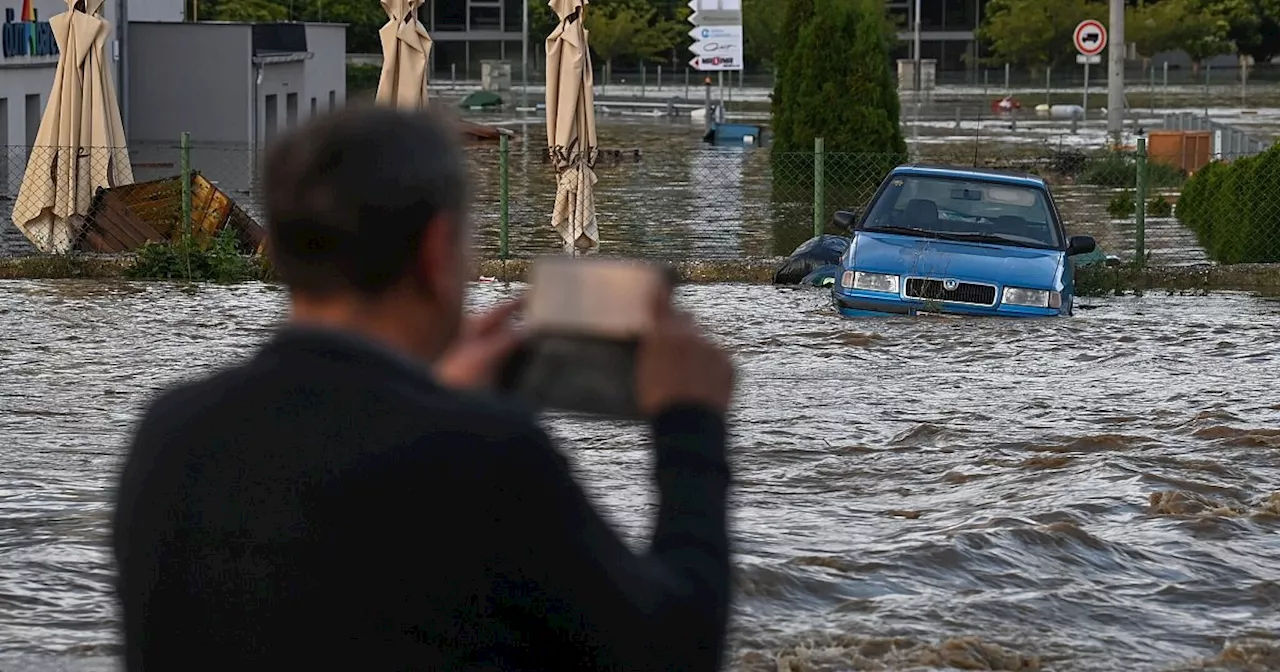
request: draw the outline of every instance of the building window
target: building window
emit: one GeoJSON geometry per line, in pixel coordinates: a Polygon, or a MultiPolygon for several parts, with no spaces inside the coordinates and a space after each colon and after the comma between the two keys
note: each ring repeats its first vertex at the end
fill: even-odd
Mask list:
{"type": "Polygon", "coordinates": [[[336,111],[336,92],[332,90],[328,92],[329,111],[332,112],[336,111]]]}
{"type": "Polygon", "coordinates": [[[317,104],[317,100],[314,96],[310,100],[310,117],[313,118],[317,116],[317,110],[318,108],[317,104]]]}
{"type": "Polygon", "coordinates": [[[470,30],[500,30],[502,26],[502,10],[500,6],[491,6],[473,5],[470,9],[470,30]]]}
{"type": "Polygon", "coordinates": [[[520,32],[522,29],[522,19],[521,4],[520,0],[505,0],[503,4],[504,8],[504,29],[508,32],[520,32]]]}
{"type": "Polygon", "coordinates": [[[437,0],[433,3],[434,9],[432,21],[428,26],[429,30],[466,30],[466,0],[437,0]]]}
{"type": "Polygon", "coordinates": [[[945,23],[944,19],[945,9],[945,0],[921,0],[921,24],[922,30],[940,30],[945,29],[945,23]]]}
{"type": "Polygon", "coordinates": [[[264,138],[269,142],[275,137],[278,123],[278,98],[276,94],[265,95],[265,121],[264,138]]]}
{"type": "Polygon", "coordinates": [[[292,128],[297,126],[298,118],[298,93],[288,93],[286,96],[286,111],[287,127],[292,128]]]}
{"type": "Polygon", "coordinates": [[[26,145],[30,148],[36,141],[38,134],[42,113],[40,94],[28,94],[25,98],[25,119],[26,145]]]}

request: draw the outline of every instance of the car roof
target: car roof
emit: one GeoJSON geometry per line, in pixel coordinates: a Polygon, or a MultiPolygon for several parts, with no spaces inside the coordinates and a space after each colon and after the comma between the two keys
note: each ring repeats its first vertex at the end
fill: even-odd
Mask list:
{"type": "Polygon", "coordinates": [[[897,167],[891,171],[891,175],[913,175],[947,177],[979,180],[1037,187],[1047,187],[1046,183],[1042,178],[1028,174],[981,168],[923,164],[905,164],[897,167]]]}

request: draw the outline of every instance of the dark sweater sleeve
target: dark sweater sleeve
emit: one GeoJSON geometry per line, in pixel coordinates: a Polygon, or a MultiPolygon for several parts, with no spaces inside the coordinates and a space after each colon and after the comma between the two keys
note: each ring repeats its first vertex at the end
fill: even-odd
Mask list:
{"type": "Polygon", "coordinates": [[[730,478],[725,455],[726,433],[722,416],[687,406],[666,411],[653,424],[659,504],[658,519],[649,551],[639,556],[631,551],[595,510],[571,474],[566,462],[541,431],[535,432],[536,451],[525,447],[507,504],[518,508],[510,520],[509,538],[527,544],[508,571],[513,575],[509,597],[532,649],[558,651],[557,660],[536,661],[547,669],[682,670],[710,671],[720,668],[725,640],[730,587],[726,500],[730,478]]]}

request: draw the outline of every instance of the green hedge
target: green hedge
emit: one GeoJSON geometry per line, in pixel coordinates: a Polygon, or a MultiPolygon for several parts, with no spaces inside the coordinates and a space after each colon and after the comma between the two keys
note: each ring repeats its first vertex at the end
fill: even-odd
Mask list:
{"type": "Polygon", "coordinates": [[[381,70],[380,66],[367,64],[349,63],[346,67],[346,87],[349,95],[366,92],[377,91],[381,70]]]}
{"type": "Polygon", "coordinates": [[[1280,145],[1260,155],[1242,158],[1229,163],[1213,161],[1189,179],[1178,201],[1176,215],[1179,221],[1195,233],[1200,243],[1215,261],[1228,264],[1237,263],[1280,262],[1280,145]]]}
{"type": "MultiPolygon", "coordinates": [[[[1137,169],[1137,160],[1134,154],[1126,152],[1108,152],[1104,155],[1092,157],[1086,161],[1078,178],[1078,183],[1115,188],[1132,188],[1136,187],[1137,169]]],[[[1147,166],[1147,188],[1181,187],[1187,177],[1179,169],[1161,163],[1148,161],[1147,166]]]]}

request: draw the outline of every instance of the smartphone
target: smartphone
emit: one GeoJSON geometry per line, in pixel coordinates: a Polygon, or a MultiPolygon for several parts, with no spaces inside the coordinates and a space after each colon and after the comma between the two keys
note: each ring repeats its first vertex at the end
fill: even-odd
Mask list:
{"type": "Polygon", "coordinates": [[[531,269],[523,319],[526,337],[522,345],[505,366],[499,384],[503,391],[539,410],[555,410],[636,420],[641,419],[635,396],[636,355],[640,338],[651,328],[655,306],[669,299],[675,280],[673,272],[663,267],[633,260],[557,257],[536,260],[531,269]]]}

